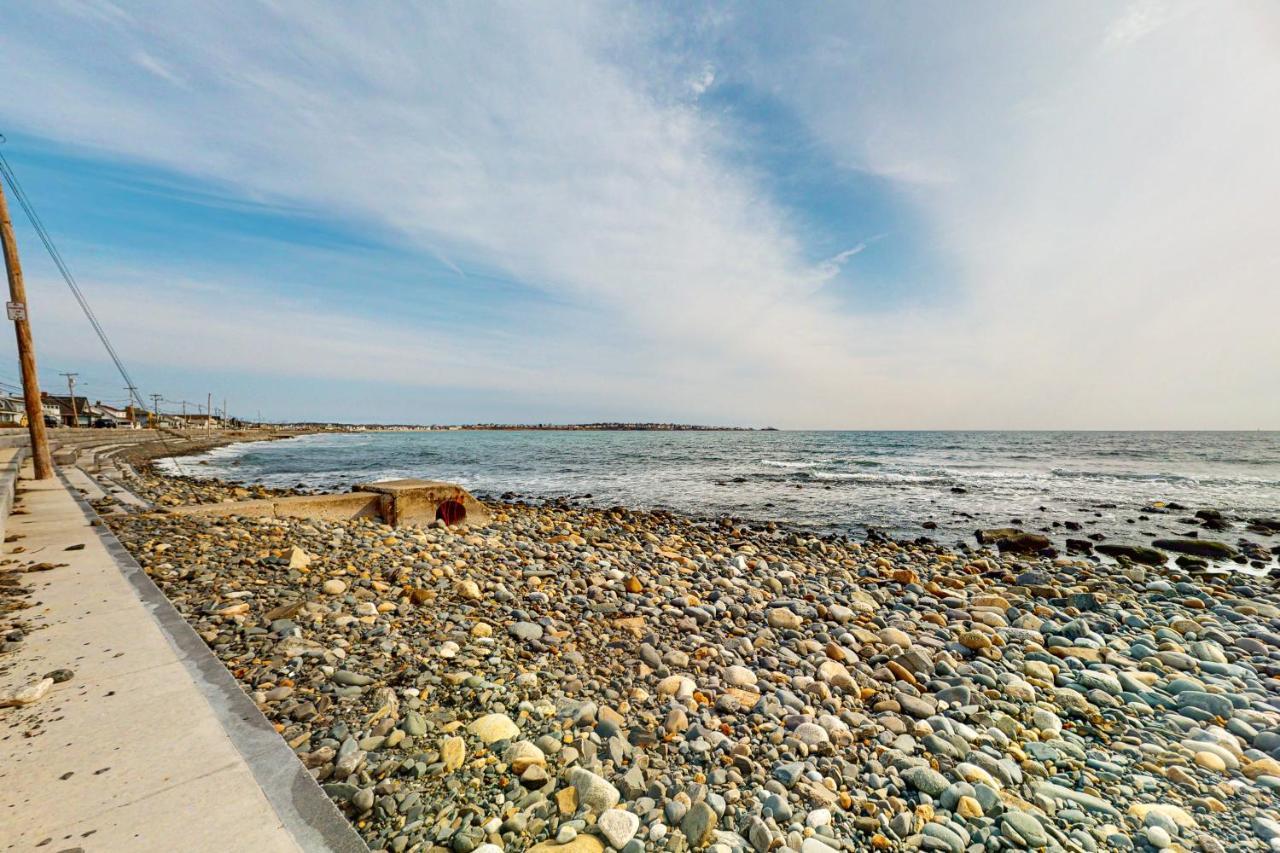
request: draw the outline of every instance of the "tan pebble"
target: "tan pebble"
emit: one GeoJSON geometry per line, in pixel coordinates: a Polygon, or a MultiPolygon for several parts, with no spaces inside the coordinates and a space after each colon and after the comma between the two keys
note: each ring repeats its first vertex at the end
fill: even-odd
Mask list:
{"type": "Polygon", "coordinates": [[[488,744],[501,740],[509,740],[519,735],[519,729],[505,714],[490,714],[473,721],[468,727],[468,731],[480,738],[484,743],[488,744]]]}
{"type": "Polygon", "coordinates": [[[12,690],[0,695],[0,707],[12,707],[29,705],[38,701],[46,695],[54,683],[53,678],[44,678],[40,680],[12,690]]]}
{"type": "Polygon", "coordinates": [[[896,645],[905,650],[912,646],[912,641],[909,635],[905,632],[896,628],[887,628],[879,632],[879,639],[887,645],[896,645]]]}
{"type": "Polygon", "coordinates": [[[442,742],[440,752],[442,761],[447,771],[454,771],[461,767],[466,758],[466,749],[464,740],[459,737],[447,737],[442,742]]]}
{"type": "Polygon", "coordinates": [[[1243,774],[1250,779],[1255,779],[1262,775],[1280,777],[1280,761],[1274,758],[1266,757],[1247,764],[1243,770],[1243,774]]]}
{"type": "Polygon", "coordinates": [[[531,767],[545,767],[546,763],[545,756],[541,749],[531,742],[526,740],[513,743],[507,750],[503,757],[506,762],[511,765],[512,771],[518,775],[522,775],[531,767]]]}
{"type": "Polygon", "coordinates": [[[562,815],[573,815],[577,810],[578,800],[576,787],[566,787],[557,792],[555,796],[559,810],[562,815]]]}

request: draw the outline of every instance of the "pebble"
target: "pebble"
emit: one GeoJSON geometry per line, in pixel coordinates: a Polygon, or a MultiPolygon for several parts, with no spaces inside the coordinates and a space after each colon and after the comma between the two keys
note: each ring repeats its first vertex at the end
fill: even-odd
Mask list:
{"type": "Polygon", "coordinates": [[[701,801],[696,803],[690,808],[681,821],[681,829],[690,847],[697,849],[707,846],[716,827],[718,818],[715,812],[706,802],[701,801]]]}
{"type": "MultiPolygon", "coordinates": [[[[389,529],[372,520],[214,519],[139,513],[108,518],[117,535],[214,652],[220,656],[373,850],[493,853],[496,849],[578,853],[709,850],[717,853],[935,850],[959,853],[1013,849],[1246,849],[1274,843],[1280,801],[1280,593],[1258,578],[1131,563],[822,534],[774,525],[552,503],[491,503],[495,521],[485,528],[389,529]]],[[[143,474],[133,486],[217,501],[227,487],[153,481],[143,474]]]]}
{"type": "Polygon", "coordinates": [[[520,729],[505,714],[495,713],[478,718],[468,726],[468,731],[486,744],[490,744],[499,741],[512,739],[520,735],[520,729]]]}
{"type": "Polygon", "coordinates": [[[620,801],[620,793],[616,787],[600,776],[582,768],[575,768],[570,775],[569,780],[577,793],[577,803],[598,813],[611,809],[620,801]]]}
{"type": "Polygon", "coordinates": [[[5,692],[0,693],[0,707],[19,707],[33,704],[44,698],[56,681],[50,677],[46,677],[36,681],[17,687],[5,692]]]}
{"type": "Polygon", "coordinates": [[[612,848],[622,850],[626,845],[636,834],[640,825],[640,818],[626,810],[612,808],[604,811],[597,820],[597,827],[612,848]]]}

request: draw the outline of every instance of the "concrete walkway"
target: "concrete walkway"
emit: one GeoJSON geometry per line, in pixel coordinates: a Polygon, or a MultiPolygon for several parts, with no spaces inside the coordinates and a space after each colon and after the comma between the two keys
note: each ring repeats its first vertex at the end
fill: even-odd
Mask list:
{"type": "MultiPolygon", "coordinates": [[[[19,574],[33,606],[14,614],[30,631],[19,649],[0,655],[0,695],[63,668],[74,674],[32,705],[0,709],[0,850],[83,851],[144,850],[364,851],[364,845],[234,680],[104,527],[92,525],[92,510],[59,479],[37,483],[25,478],[19,485],[18,513],[9,518],[8,534],[21,537],[5,545],[0,577],[34,563],[64,564],[50,570],[19,574]]],[[[0,613],[0,626],[12,620],[0,613]]]]}

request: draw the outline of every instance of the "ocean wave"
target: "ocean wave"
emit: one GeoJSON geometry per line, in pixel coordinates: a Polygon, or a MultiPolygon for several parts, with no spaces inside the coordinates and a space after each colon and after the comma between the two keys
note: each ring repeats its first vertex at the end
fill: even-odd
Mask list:
{"type": "Polygon", "coordinates": [[[1149,473],[1080,471],[1055,468],[1050,471],[1052,476],[1061,478],[1086,480],[1109,481],[1156,482],[1198,484],[1199,480],[1189,476],[1158,472],[1149,473]]]}
{"type": "Polygon", "coordinates": [[[1045,475],[1041,472],[1032,470],[1018,470],[1000,469],[976,466],[971,468],[961,466],[951,465],[939,472],[951,476],[956,479],[969,480],[1015,480],[1038,481],[1045,479],[1045,475]]]}
{"type": "Polygon", "coordinates": [[[1219,487],[1237,489],[1271,489],[1280,488],[1280,480],[1271,480],[1254,477],[1239,477],[1187,476],[1168,473],[1096,472],[1067,471],[1055,468],[1050,474],[1058,478],[1108,483],[1153,483],[1185,488],[1208,487],[1219,487]]]}
{"type": "Polygon", "coordinates": [[[859,472],[837,472],[820,470],[807,472],[808,477],[821,481],[835,481],[868,484],[897,485],[918,485],[947,484],[953,482],[951,478],[922,474],[869,473],[859,472]]]}
{"type": "Polygon", "coordinates": [[[788,461],[765,459],[761,459],[760,464],[771,467],[775,467],[791,469],[801,469],[815,467],[821,463],[814,461],[788,461]]]}

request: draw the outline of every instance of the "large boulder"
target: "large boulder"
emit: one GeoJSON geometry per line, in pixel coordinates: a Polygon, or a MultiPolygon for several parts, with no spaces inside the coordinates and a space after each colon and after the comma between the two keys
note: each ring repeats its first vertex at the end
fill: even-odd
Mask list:
{"type": "Polygon", "coordinates": [[[1026,532],[1016,528],[997,528],[976,531],[976,537],[979,543],[985,545],[994,545],[1000,552],[1029,553],[1036,553],[1051,546],[1050,540],[1044,535],[1026,532]]]}
{"type": "Polygon", "coordinates": [[[569,772],[569,781],[576,791],[578,803],[599,814],[616,806],[620,798],[620,793],[617,788],[603,778],[583,768],[575,768],[569,772]]]}
{"type": "Polygon", "coordinates": [[[1096,545],[1094,549],[1099,553],[1116,558],[1123,557],[1138,563],[1154,566],[1166,565],[1169,557],[1163,552],[1154,548],[1138,545],[1105,543],[1096,545]]]}
{"type": "Polygon", "coordinates": [[[1154,547],[1178,553],[1218,560],[1230,560],[1236,556],[1237,550],[1226,544],[1211,540],[1189,539],[1158,539],[1153,542],[1154,547]]]}

